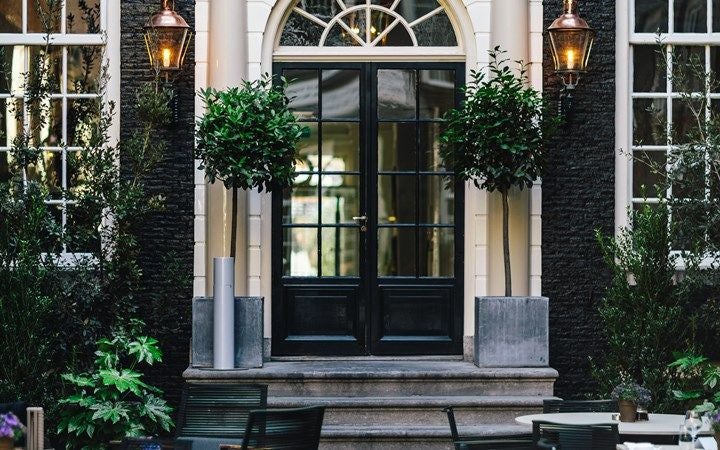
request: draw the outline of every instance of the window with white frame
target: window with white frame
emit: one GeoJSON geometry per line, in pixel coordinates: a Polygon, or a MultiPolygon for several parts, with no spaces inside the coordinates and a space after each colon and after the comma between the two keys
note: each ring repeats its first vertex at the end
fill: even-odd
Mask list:
{"type": "MultiPolygon", "coordinates": [[[[50,194],[46,202],[54,206],[52,210],[65,229],[71,228],[82,214],[74,214],[73,192],[82,175],[73,170],[72,160],[80,157],[82,148],[78,145],[88,111],[97,111],[100,101],[100,76],[105,42],[106,16],[105,0],[0,0],[0,54],[3,73],[0,79],[0,182],[11,178],[13,141],[25,132],[29,134],[32,146],[39,148],[42,152],[37,164],[32,165],[22,176],[24,180],[32,179],[42,183],[50,194]],[[24,103],[26,78],[32,62],[39,54],[50,69],[47,82],[52,93],[44,108],[48,111],[46,122],[40,122],[24,103]],[[46,51],[46,40],[49,35],[50,51],[46,51]]],[[[63,252],[82,252],[87,249],[64,248],[63,252]]]]}
{"type": "Polygon", "coordinates": [[[682,145],[687,132],[698,124],[682,93],[688,91],[688,86],[696,95],[707,98],[705,115],[720,105],[720,91],[706,91],[703,80],[688,78],[679,86],[673,81],[674,65],[682,64],[687,65],[692,61],[705,65],[705,70],[720,73],[720,0],[631,0],[630,5],[631,84],[632,144],[631,196],[633,209],[644,203],[656,203],[661,195],[670,196],[672,187],[663,192],[658,192],[654,186],[661,185],[664,177],[654,169],[665,166],[674,145],[682,145]]]}

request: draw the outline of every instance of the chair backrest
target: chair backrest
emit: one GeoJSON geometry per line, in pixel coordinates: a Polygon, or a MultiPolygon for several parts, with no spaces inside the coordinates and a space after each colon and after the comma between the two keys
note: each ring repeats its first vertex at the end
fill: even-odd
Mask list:
{"type": "Polygon", "coordinates": [[[560,449],[565,450],[615,450],[619,442],[618,423],[583,425],[570,425],[553,423],[545,421],[533,421],[533,441],[536,443],[543,441],[559,444],[560,449]]]}
{"type": "Polygon", "coordinates": [[[618,406],[617,401],[613,400],[566,400],[552,399],[552,400],[543,400],[543,413],[587,412],[617,412],[618,406]]]}
{"type": "Polygon", "coordinates": [[[180,437],[216,437],[241,439],[244,435],[250,410],[263,409],[267,407],[267,385],[254,384],[206,383],[186,383],[183,390],[183,395],[180,407],[176,434],[180,437]]]}
{"type": "Polygon", "coordinates": [[[124,438],[121,446],[122,450],[162,450],[161,440],[154,438],[124,438]]]}
{"type": "Polygon", "coordinates": [[[297,450],[309,450],[318,449],[325,407],[321,406],[314,406],[305,408],[289,409],[255,410],[250,412],[244,437],[242,449],[259,448],[270,450],[290,449],[297,450]]]}

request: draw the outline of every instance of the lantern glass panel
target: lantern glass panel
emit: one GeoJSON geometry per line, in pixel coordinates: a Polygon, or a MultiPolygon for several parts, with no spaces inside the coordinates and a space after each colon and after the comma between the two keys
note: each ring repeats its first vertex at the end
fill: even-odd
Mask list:
{"type": "Polygon", "coordinates": [[[185,48],[187,44],[188,30],[184,28],[151,28],[146,31],[146,41],[152,66],[160,70],[177,70],[181,67],[185,54],[185,48]]]}
{"type": "Polygon", "coordinates": [[[594,37],[593,30],[577,29],[567,29],[565,30],[551,30],[549,34],[551,42],[551,48],[556,72],[583,72],[586,70],[594,37]]]}

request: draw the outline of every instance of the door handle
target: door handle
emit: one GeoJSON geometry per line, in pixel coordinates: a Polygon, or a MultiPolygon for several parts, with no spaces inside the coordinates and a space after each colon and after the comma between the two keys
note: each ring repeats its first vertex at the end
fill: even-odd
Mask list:
{"type": "Polygon", "coordinates": [[[357,222],[360,226],[360,231],[362,232],[366,232],[367,230],[367,223],[368,217],[366,216],[354,216],[352,219],[357,222]]]}

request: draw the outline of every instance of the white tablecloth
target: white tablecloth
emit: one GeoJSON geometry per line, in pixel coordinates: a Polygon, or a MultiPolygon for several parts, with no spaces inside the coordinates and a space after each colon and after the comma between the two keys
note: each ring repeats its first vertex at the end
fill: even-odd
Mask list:
{"type": "MultiPolygon", "coordinates": [[[[656,414],[649,414],[649,421],[641,421],[630,423],[622,422],[618,422],[618,429],[620,434],[633,435],[678,435],[679,429],[685,419],[683,415],[656,414]]],[[[531,425],[534,420],[540,420],[563,424],[571,424],[583,425],[605,423],[613,423],[611,413],[553,413],[551,414],[541,414],[527,415],[516,417],[516,422],[520,424],[531,425]]],[[[708,427],[704,427],[700,433],[707,434],[711,432],[708,427]]]]}

